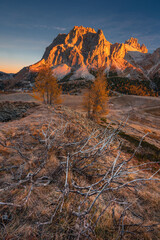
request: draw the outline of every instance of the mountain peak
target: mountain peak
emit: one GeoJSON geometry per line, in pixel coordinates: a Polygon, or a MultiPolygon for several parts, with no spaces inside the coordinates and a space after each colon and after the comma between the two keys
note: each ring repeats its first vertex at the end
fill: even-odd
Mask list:
{"type": "MultiPolygon", "coordinates": [[[[110,54],[110,47],[111,43],[107,41],[104,35],[102,30],[100,28],[97,32],[92,28],[80,26],[76,26],[67,34],[62,34],[57,36],[53,41],[46,49],[41,61],[45,61],[47,60],[51,63],[54,68],[59,65],[63,65],[64,69],[64,64],[70,68],[74,68],[76,69],[83,66],[98,68],[104,66],[107,58],[110,54]]],[[[40,62],[29,67],[31,71],[37,71],[41,64],[40,62]]]]}
{"type": "Polygon", "coordinates": [[[80,26],[74,26],[72,30],[71,29],[71,33],[73,31],[78,31],[83,33],[86,32],[96,33],[96,32],[93,28],[87,27],[83,27],[82,25],[80,26]]]}
{"type": "Polygon", "coordinates": [[[131,37],[131,38],[125,41],[125,44],[127,44],[134,48],[143,53],[148,53],[148,50],[144,44],[143,44],[140,46],[139,42],[138,44],[138,39],[136,38],[131,37]]]}
{"type": "Polygon", "coordinates": [[[34,64],[29,67],[29,71],[34,72],[39,70],[47,60],[51,64],[54,74],[60,79],[67,75],[72,74],[71,80],[84,78],[89,79],[93,78],[90,73],[90,69],[95,70],[101,68],[105,69],[105,72],[116,71],[119,76],[124,77],[129,77],[132,79],[149,79],[148,77],[152,69],[153,65],[160,66],[156,64],[160,61],[160,55],[158,50],[153,54],[146,54],[148,51],[144,44],[140,45],[137,38],[132,37],[123,43],[119,43],[111,44],[105,37],[102,30],[99,28],[97,32],[92,28],[80,26],[74,26],[72,30],[67,34],[59,34],[47,48],[42,58],[38,63],[34,64]]]}
{"type": "Polygon", "coordinates": [[[79,44],[83,39],[86,34],[96,34],[96,31],[92,28],[80,26],[74,26],[74,28],[70,31],[66,37],[65,42],[66,46],[67,44],[76,45],[74,44],[78,45],[79,45],[79,44]]]}

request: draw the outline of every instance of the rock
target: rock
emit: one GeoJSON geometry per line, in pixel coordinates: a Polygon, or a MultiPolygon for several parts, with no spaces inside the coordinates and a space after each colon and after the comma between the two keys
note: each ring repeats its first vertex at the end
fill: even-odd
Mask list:
{"type": "Polygon", "coordinates": [[[30,71],[37,71],[47,59],[54,67],[64,64],[70,67],[77,69],[85,65],[88,67],[97,68],[104,66],[107,58],[110,54],[110,48],[111,44],[106,40],[102,30],[95,31],[94,29],[90,28],[86,28],[82,26],[79,27],[75,26],[67,35],[63,34],[58,36],[46,50],[41,61],[29,67],[30,71]]]}
{"type": "Polygon", "coordinates": [[[117,43],[116,43],[112,45],[111,48],[111,59],[115,60],[114,59],[122,58],[123,59],[124,58],[126,53],[125,44],[121,43],[123,44],[117,43]]]}
{"type": "Polygon", "coordinates": [[[139,43],[138,44],[138,39],[131,37],[129,40],[125,41],[125,44],[127,44],[139,51],[144,53],[148,53],[148,50],[144,44],[143,43],[141,47],[139,43]]]}
{"type": "Polygon", "coordinates": [[[53,41],[46,49],[42,59],[38,62],[28,67],[23,69],[16,75],[15,80],[16,84],[23,81],[26,84],[30,82],[29,78],[37,76],[31,74],[35,73],[35,75],[47,60],[50,63],[53,69],[53,74],[55,74],[58,79],[63,81],[67,76],[71,76],[68,80],[76,80],[85,76],[86,80],[92,80],[93,78],[90,73],[99,69],[99,68],[104,69],[105,73],[109,74],[109,71],[113,71],[121,77],[128,77],[132,79],[148,80],[159,71],[159,65],[157,65],[160,61],[160,50],[156,50],[153,54],[149,54],[147,49],[144,44],[140,45],[138,42],[138,39],[132,37],[124,43],[119,43],[111,44],[105,37],[102,30],[100,28],[97,32],[92,28],[75,26],[68,34],[59,34],[53,41]],[[152,70],[156,70],[153,72],[152,70]]]}
{"type": "Polygon", "coordinates": [[[148,51],[147,47],[143,44],[141,46],[141,52],[144,53],[148,53],[148,51]]]}

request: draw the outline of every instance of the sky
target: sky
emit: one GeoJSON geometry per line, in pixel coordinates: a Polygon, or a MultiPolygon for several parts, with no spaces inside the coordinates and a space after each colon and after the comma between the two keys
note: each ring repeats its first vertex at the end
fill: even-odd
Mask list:
{"type": "Polygon", "coordinates": [[[48,46],[59,33],[67,33],[75,26],[81,26],[94,28],[97,32],[99,28],[103,30],[106,39],[112,43],[119,42],[124,42],[131,37],[137,37],[141,45],[143,42],[151,53],[160,46],[160,0],[136,0],[132,1],[126,0],[100,0],[96,1],[92,0],[72,0],[68,1],[60,0],[57,1],[53,0],[0,0],[0,71],[11,73],[17,72],[24,67],[35,63],[41,59],[46,47],[48,46]]]}

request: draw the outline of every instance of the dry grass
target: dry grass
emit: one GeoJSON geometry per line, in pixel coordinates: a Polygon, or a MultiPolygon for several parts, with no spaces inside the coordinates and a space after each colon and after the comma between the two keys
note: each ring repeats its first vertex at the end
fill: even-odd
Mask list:
{"type": "MultiPolygon", "coordinates": [[[[0,234],[0,239],[75,239],[75,232],[80,230],[81,222],[71,212],[78,207],[83,197],[72,192],[65,196],[61,211],[58,211],[53,221],[49,224],[38,226],[38,223],[43,223],[49,221],[57,206],[59,198],[65,182],[65,171],[63,164],[66,158],[68,152],[73,153],[76,148],[73,144],[66,147],[67,143],[80,141],[90,135],[94,129],[98,129],[98,133],[104,130],[95,123],[87,119],[80,114],[66,107],[60,107],[55,110],[51,107],[40,105],[35,112],[25,118],[6,123],[0,123],[1,131],[0,136],[1,140],[6,141],[6,147],[0,146],[0,189],[6,188],[11,184],[17,183],[21,179],[26,179],[27,173],[34,173],[44,160],[46,161],[45,165],[37,175],[33,179],[34,183],[37,182],[31,192],[32,184],[31,180],[25,183],[4,191],[0,191],[0,201],[23,206],[20,207],[6,205],[0,205],[0,223],[1,227],[0,234]],[[45,144],[39,143],[38,138],[43,138],[42,130],[45,132],[51,119],[51,126],[55,130],[62,126],[66,126],[64,135],[57,137],[55,142],[46,155],[45,152],[45,144]],[[18,167],[25,161],[12,146],[19,146],[22,152],[27,158],[22,173],[18,172],[16,168],[9,168],[12,166],[18,167]],[[45,184],[49,178],[50,180],[49,184],[45,184]]],[[[93,223],[100,213],[104,209],[109,198],[113,197],[130,202],[131,206],[126,212],[124,218],[126,235],[124,235],[124,239],[147,239],[160,239],[158,223],[159,225],[159,207],[160,187],[158,182],[152,181],[138,184],[138,190],[132,191],[129,187],[113,192],[103,193],[92,210],[91,215],[87,216],[86,222],[89,221],[93,223]],[[156,224],[152,232],[152,227],[147,226],[156,224]],[[141,225],[135,227],[138,222],[141,225]]],[[[121,215],[125,209],[121,206],[114,203],[104,213],[92,234],[92,239],[117,239],[119,232],[119,223],[121,215]]],[[[77,184],[84,186],[92,183],[99,178],[94,173],[101,173],[101,168],[107,161],[108,167],[111,163],[113,158],[116,154],[117,140],[112,146],[114,149],[111,156],[103,157],[93,167],[86,170],[81,174],[72,169],[69,173],[68,178],[68,183],[71,184],[71,180],[73,176],[77,184]]],[[[139,171],[139,176],[150,177],[151,171],[143,172],[139,171]]],[[[121,153],[121,159],[129,157],[131,153],[121,153]]],[[[94,145],[97,140],[92,139],[87,145],[88,147],[94,145]]],[[[126,177],[129,181],[134,179],[134,175],[131,174],[126,177]]],[[[85,207],[89,206],[89,202],[86,202],[85,207]]],[[[90,201],[93,201],[94,197],[90,197],[90,201]]]]}

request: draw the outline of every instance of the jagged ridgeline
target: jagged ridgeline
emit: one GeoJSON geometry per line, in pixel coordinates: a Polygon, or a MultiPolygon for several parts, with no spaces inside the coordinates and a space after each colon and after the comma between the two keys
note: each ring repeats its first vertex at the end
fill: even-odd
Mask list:
{"type": "Polygon", "coordinates": [[[133,80],[147,81],[151,88],[156,89],[158,85],[160,74],[160,48],[156,50],[153,54],[149,53],[145,45],[144,44],[140,45],[137,39],[132,37],[124,43],[110,43],[105,37],[102,30],[98,29],[97,33],[93,28],[88,28],[75,26],[68,34],[59,34],[46,49],[42,58],[40,61],[20,71],[15,78],[15,81],[20,82],[31,80],[33,74],[37,73],[44,63],[47,61],[52,65],[53,72],[60,82],[72,82],[72,88],[77,80],[93,81],[95,77],[94,74],[99,68],[103,68],[105,74],[109,77],[116,74],[116,76],[133,80]]]}

